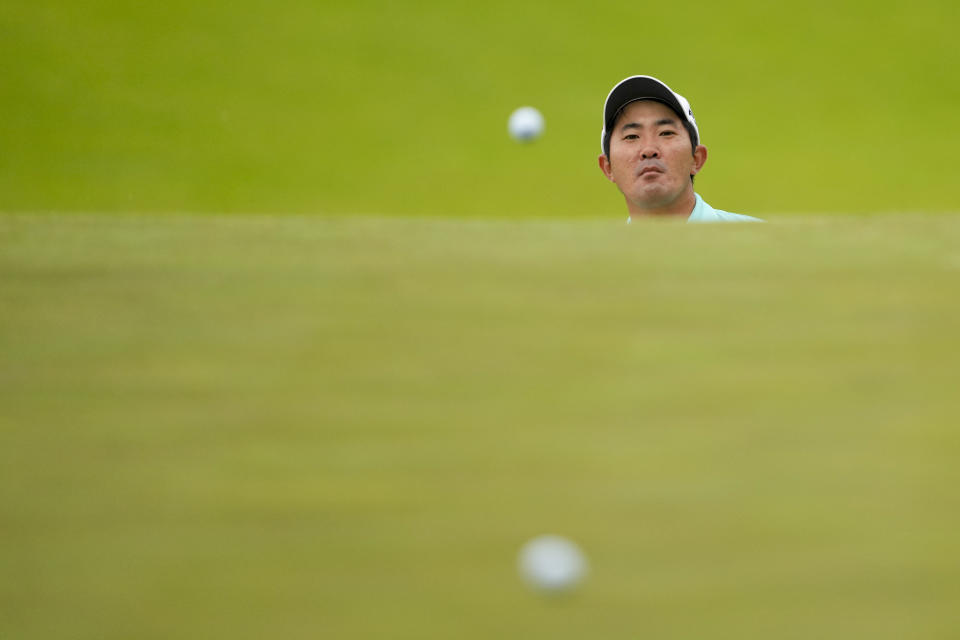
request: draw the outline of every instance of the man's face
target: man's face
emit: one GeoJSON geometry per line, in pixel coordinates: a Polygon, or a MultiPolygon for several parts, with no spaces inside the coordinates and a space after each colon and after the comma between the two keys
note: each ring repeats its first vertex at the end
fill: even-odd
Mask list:
{"type": "Polygon", "coordinates": [[[693,152],[688,132],[677,114],[663,103],[647,100],[629,103],[615,123],[611,133],[609,158],[600,155],[600,166],[609,180],[615,183],[625,197],[630,213],[689,213],[695,199],[691,177],[701,169],[706,159],[706,147],[700,146],[693,152]]]}

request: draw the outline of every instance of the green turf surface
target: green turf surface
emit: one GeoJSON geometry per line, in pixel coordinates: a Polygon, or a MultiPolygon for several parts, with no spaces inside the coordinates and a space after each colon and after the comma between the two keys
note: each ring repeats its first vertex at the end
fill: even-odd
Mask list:
{"type": "Polygon", "coordinates": [[[766,225],[697,227],[564,221],[464,221],[395,217],[3,215],[0,229],[0,638],[287,638],[953,638],[960,623],[960,542],[958,399],[960,223],[956,217],[785,218],[766,225]],[[526,539],[545,532],[563,533],[583,544],[593,573],[576,597],[552,603],[529,592],[515,574],[515,554],[526,539]]]}
{"type": "Polygon", "coordinates": [[[372,214],[607,216],[623,204],[597,168],[601,103],[614,82],[642,72],[660,76],[691,100],[711,159],[697,181],[709,203],[726,210],[762,216],[766,213],[956,211],[953,149],[960,145],[957,27],[960,22],[957,0],[816,0],[789,2],[696,0],[667,8],[635,3],[594,6],[575,0],[538,1],[493,0],[465,5],[443,1],[302,0],[133,3],[111,0],[3,0],[0,17],[0,211],[140,211],[362,213],[372,214]],[[534,146],[515,146],[505,134],[508,114],[523,104],[538,106],[546,116],[547,135],[534,146]]]}

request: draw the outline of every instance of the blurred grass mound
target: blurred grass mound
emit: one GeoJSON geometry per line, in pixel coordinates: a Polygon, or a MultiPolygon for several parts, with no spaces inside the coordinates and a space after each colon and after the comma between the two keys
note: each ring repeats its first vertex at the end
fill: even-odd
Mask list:
{"type": "Polygon", "coordinates": [[[757,638],[889,640],[951,638],[960,626],[960,521],[956,373],[960,352],[960,299],[952,295],[960,269],[960,219],[954,216],[884,216],[733,226],[617,225],[595,220],[466,220],[324,216],[42,215],[0,215],[0,637],[40,639],[473,638],[757,638]],[[582,589],[567,601],[542,602],[522,584],[515,565],[521,543],[541,533],[565,534],[582,546],[592,569],[582,589]]]}
{"type": "Polygon", "coordinates": [[[0,142],[0,210],[263,212],[297,212],[512,216],[621,216],[622,202],[596,169],[601,101],[615,81],[637,72],[658,75],[691,100],[712,155],[697,187],[715,206],[747,214],[956,210],[951,151],[960,141],[960,129],[952,124],[960,101],[955,75],[960,56],[954,40],[959,11],[954,0],[788,3],[695,1],[660,12],[640,3],[600,9],[569,0],[549,4],[498,0],[461,7],[447,2],[295,1],[125,3],[110,1],[6,0],[0,7],[0,142]],[[547,135],[534,145],[519,147],[505,133],[508,113],[526,103],[546,114],[547,135]]]}

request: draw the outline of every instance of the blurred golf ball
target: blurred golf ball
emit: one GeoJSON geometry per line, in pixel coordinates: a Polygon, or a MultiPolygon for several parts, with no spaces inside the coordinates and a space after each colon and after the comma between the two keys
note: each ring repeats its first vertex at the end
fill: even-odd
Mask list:
{"type": "Polygon", "coordinates": [[[523,142],[531,141],[537,138],[543,133],[545,124],[542,114],[533,107],[525,106],[517,109],[510,115],[508,122],[508,129],[509,133],[515,140],[523,142]]]}
{"type": "Polygon", "coordinates": [[[571,590],[579,584],[587,572],[587,561],[579,547],[569,539],[556,535],[543,535],[530,540],[519,551],[518,566],[521,576],[533,587],[544,592],[555,593],[571,590]]]}

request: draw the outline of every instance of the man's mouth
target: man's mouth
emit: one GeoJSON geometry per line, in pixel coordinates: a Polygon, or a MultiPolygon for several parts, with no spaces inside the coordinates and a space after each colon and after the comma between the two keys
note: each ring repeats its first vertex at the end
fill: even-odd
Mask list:
{"type": "Polygon", "coordinates": [[[642,176],[653,173],[659,174],[664,172],[661,168],[654,166],[648,166],[644,167],[639,171],[638,176],[642,176]]]}

